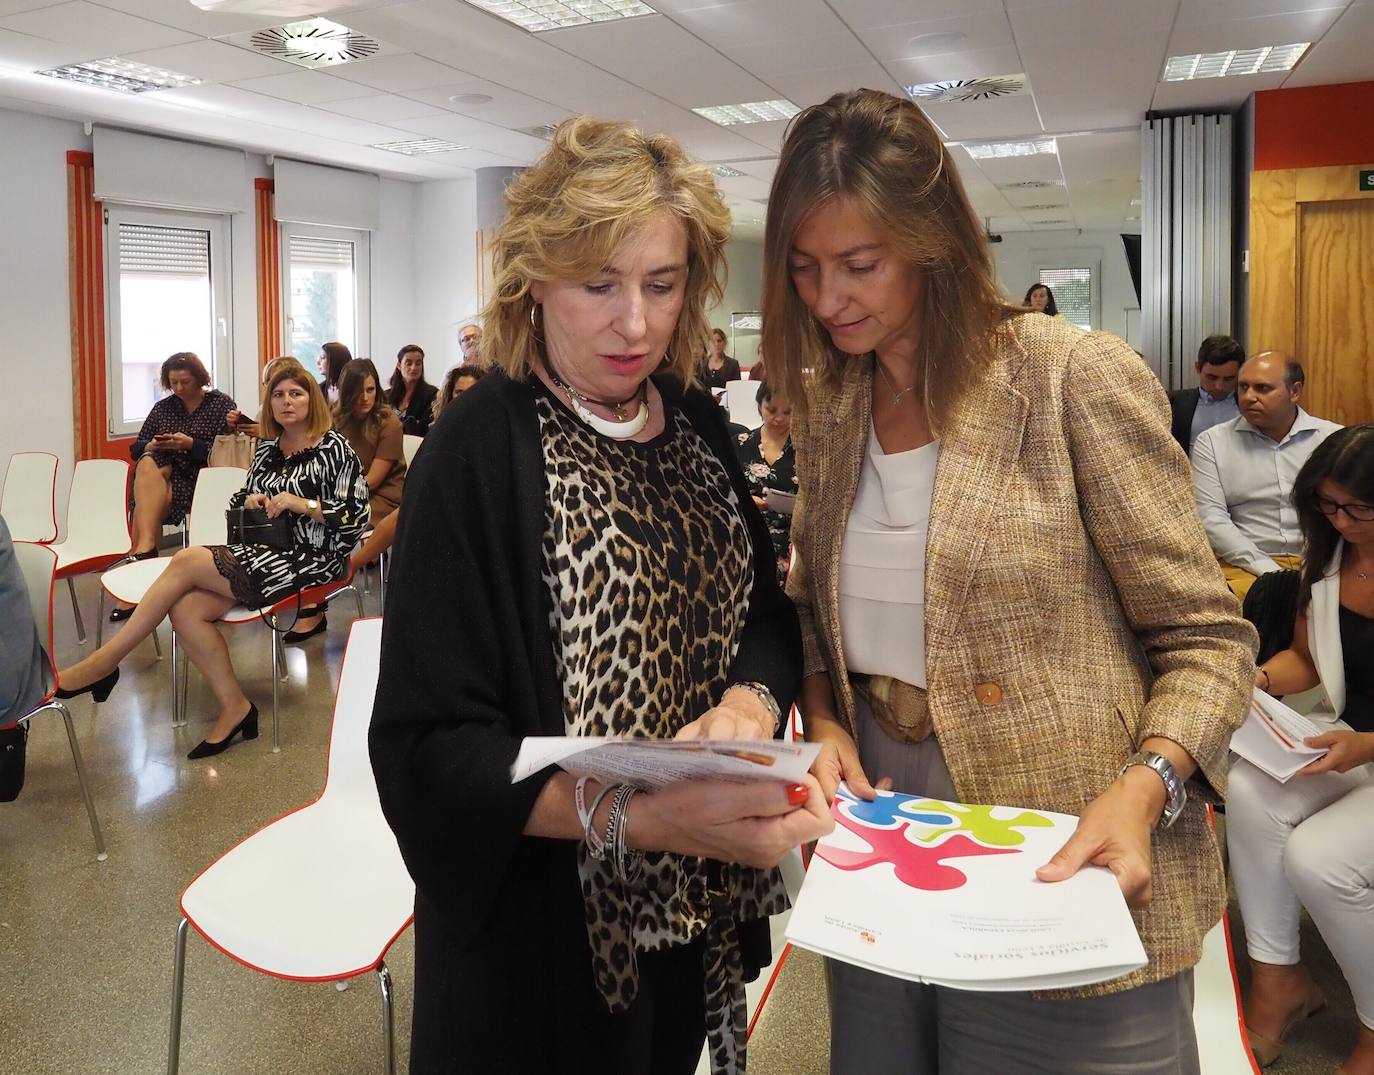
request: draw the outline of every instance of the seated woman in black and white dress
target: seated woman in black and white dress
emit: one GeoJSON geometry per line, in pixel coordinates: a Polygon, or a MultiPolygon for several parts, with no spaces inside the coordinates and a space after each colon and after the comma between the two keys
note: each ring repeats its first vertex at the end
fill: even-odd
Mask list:
{"type": "Polygon", "coordinates": [[[795,453],[791,439],[791,407],[773,394],[771,386],[765,381],[759,385],[756,398],[763,421],[760,427],[738,436],[738,455],[751,495],[763,514],[775,550],[779,582],[785,585],[790,559],[791,513],[768,510],[767,494],[771,491],[795,496],[799,489],[795,453]]]}
{"type": "Polygon", "coordinates": [[[282,363],[268,384],[268,405],[260,422],[265,440],[259,445],[243,489],[234,496],[234,505],[265,510],[269,517],[291,516],[293,549],[286,553],[264,545],[191,546],[177,553],[134,611],[125,628],[88,657],[58,673],[62,698],[89,692],[102,702],[118,680],[119,662],[169,614],[180,641],[208,683],[219,706],[209,735],[188,756],[195,759],[223,752],[238,732],[247,740],[257,736],[258,712],[237,681],[224,640],[214,623],[236,604],[264,608],[300,590],[347,577],[349,553],[365,528],[369,517],[367,489],[359,459],[344,437],[332,428],[331,415],[315,380],[299,365],[282,363]]]}

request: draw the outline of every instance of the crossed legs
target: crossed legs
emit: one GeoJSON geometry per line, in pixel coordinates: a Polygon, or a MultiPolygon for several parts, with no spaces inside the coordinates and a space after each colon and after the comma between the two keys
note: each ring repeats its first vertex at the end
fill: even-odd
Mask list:
{"type": "Polygon", "coordinates": [[[227,581],[217,570],[209,548],[194,546],[175,553],[166,570],[150,588],[121,631],[85,659],[59,672],[59,683],[65,689],[79,689],[109,674],[137,644],[146,638],[164,617],[169,616],[191,660],[204,676],[216,698],[220,710],[207,741],[220,742],[246,714],[249,704],[236,678],[224,640],[214,623],[236,603],[227,581]]]}

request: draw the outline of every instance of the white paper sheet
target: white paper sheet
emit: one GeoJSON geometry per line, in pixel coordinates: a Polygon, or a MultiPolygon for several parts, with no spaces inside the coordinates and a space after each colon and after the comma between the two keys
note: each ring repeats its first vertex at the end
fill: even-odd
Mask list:
{"type": "Polygon", "coordinates": [[[605,737],[525,737],[512,771],[512,782],[519,781],[553,764],[578,777],[583,775],[645,788],[658,788],[682,780],[720,780],[736,782],[771,780],[796,783],[806,775],[820,748],[818,744],[784,742],[777,740],[687,740],[614,739],[605,737]]]}
{"type": "Polygon", "coordinates": [[[1324,729],[1279,700],[1256,688],[1253,693],[1246,721],[1232,736],[1230,749],[1281,783],[1285,783],[1304,767],[1329,752],[1328,748],[1312,748],[1302,742],[1305,738],[1323,733],[1324,729]]]}
{"type": "Polygon", "coordinates": [[[838,827],[818,844],[788,926],[788,939],[799,946],[891,976],[968,990],[1003,991],[1079,986],[1120,977],[1145,964],[1147,957],[1114,875],[1104,868],[1086,867],[1070,879],[1052,884],[1037,881],[1034,871],[1050,859],[1073,833],[1077,819],[1067,815],[1005,807],[956,804],[914,796],[880,792],[873,804],[842,794],[831,805],[838,827]]]}

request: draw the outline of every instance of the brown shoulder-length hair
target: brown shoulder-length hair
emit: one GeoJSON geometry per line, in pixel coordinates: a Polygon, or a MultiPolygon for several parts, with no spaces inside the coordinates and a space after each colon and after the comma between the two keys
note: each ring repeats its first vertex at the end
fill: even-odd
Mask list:
{"type": "Polygon", "coordinates": [[[1374,504],[1374,423],[1363,423],[1339,429],[1329,435],[1312,453],[1295,478],[1291,495],[1292,503],[1296,507],[1304,544],[1297,608],[1298,613],[1306,613],[1310,604],[1312,587],[1333,568],[1332,560],[1342,539],[1329,518],[1317,509],[1318,488],[1323,481],[1329,480],[1347,490],[1355,501],[1374,504]]]}
{"type": "Polygon", "coordinates": [[[359,358],[346,363],[339,377],[338,387],[339,397],[333,408],[334,425],[347,438],[351,440],[360,435],[370,444],[378,444],[382,426],[393,411],[383,394],[380,376],[371,359],[359,358]],[[363,418],[356,417],[353,411],[369,377],[375,383],[376,393],[371,411],[363,418]]]}
{"type": "Polygon", "coordinates": [[[534,328],[531,283],[588,279],[605,269],[624,242],[665,210],[683,223],[687,232],[688,260],[684,304],[662,367],[692,384],[701,342],[709,331],[705,308],[723,297],[725,270],[724,246],[730,234],[730,218],[709,167],[690,161],[681,146],[667,135],[644,133],[627,123],[576,117],[560,123],[546,156],[512,181],[505,191],[506,212],[492,245],[494,292],[482,314],[482,360],[520,381],[531,373],[533,360],[542,354],[541,334],[534,328]]]}
{"type": "Polygon", "coordinates": [[[194,352],[178,352],[169,357],[161,364],[160,381],[163,388],[170,391],[170,373],[175,372],[185,372],[190,373],[199,386],[203,388],[209,385],[211,378],[200,358],[194,352]]]}
{"type": "Polygon", "coordinates": [[[768,373],[776,388],[805,415],[807,383],[812,391],[835,390],[849,361],[799,297],[790,272],[792,243],[805,218],[823,203],[847,198],[887,236],[895,253],[917,267],[924,279],[920,313],[920,383],[929,419],[936,432],[946,424],[978,374],[998,324],[1017,310],[1004,302],[995,283],[993,265],[984,234],[938,132],[914,102],[872,89],[842,92],[799,113],[789,124],[772,185],[765,228],[762,349],[770,356],[768,373]],[[815,373],[804,384],[803,370],[815,373]]]}
{"type": "Polygon", "coordinates": [[[263,407],[258,424],[263,439],[275,439],[281,435],[282,428],[275,418],[271,403],[272,396],[278,384],[289,380],[303,388],[309,396],[309,415],[306,433],[309,439],[314,440],[333,428],[332,414],[315,378],[300,365],[283,363],[273,373],[266,387],[263,407]]]}

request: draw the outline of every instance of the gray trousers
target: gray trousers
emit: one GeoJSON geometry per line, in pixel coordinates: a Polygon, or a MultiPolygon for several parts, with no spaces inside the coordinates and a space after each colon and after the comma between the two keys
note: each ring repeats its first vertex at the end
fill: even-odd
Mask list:
{"type": "MultiPolygon", "coordinates": [[[[1193,972],[1107,996],[1060,1000],[1038,1000],[1028,993],[977,993],[907,982],[827,959],[832,1075],[937,1075],[1200,1075],[1193,1019],[1193,972]]],[[[933,737],[920,744],[902,744],[888,738],[859,699],[859,754],[869,780],[892,777],[895,790],[954,800],[955,792],[939,746],[933,737]]]]}

